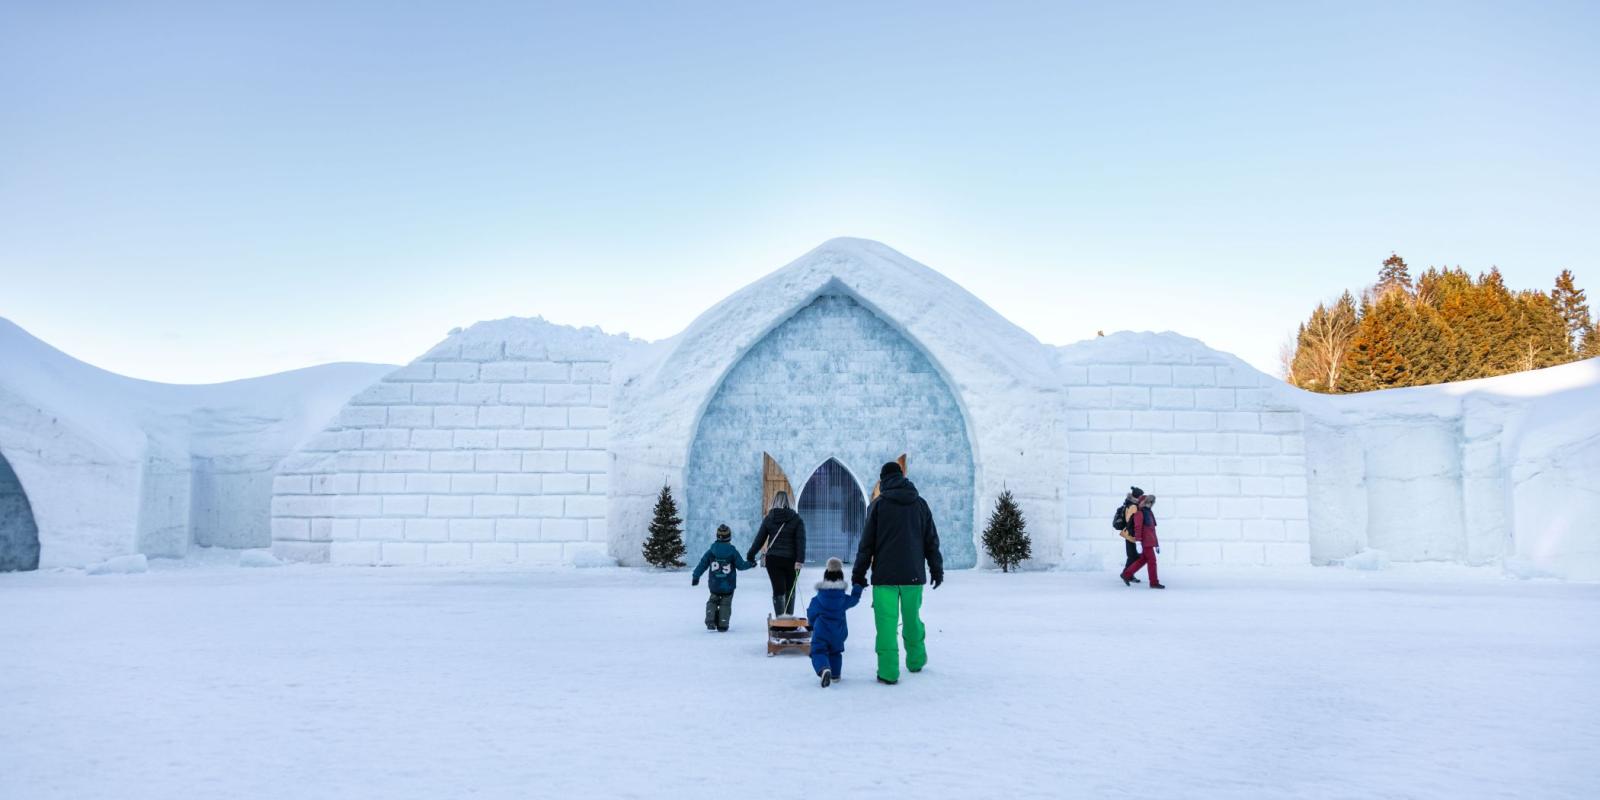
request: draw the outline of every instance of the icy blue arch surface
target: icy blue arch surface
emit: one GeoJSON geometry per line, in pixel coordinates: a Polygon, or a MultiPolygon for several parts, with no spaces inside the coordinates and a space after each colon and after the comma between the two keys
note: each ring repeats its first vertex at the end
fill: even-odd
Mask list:
{"type": "MultiPolygon", "coordinates": [[[[847,295],[822,295],[766,335],[731,368],[701,416],[690,451],[684,497],[689,556],[696,561],[712,540],[718,523],[730,524],[737,546],[748,547],[761,520],[763,451],[775,458],[797,492],[820,464],[831,457],[841,462],[870,494],[882,464],[905,452],[909,457],[910,476],[932,508],[948,567],[969,567],[975,563],[972,506],[974,491],[973,461],[963,417],[952,391],[921,350],[882,319],[847,295]]],[[[853,554],[808,554],[808,559],[838,555],[848,560],[853,554]]]]}
{"type": "Polygon", "coordinates": [[[37,526],[27,497],[16,475],[4,456],[0,453],[0,572],[34,570],[38,567],[40,552],[37,526]]]}

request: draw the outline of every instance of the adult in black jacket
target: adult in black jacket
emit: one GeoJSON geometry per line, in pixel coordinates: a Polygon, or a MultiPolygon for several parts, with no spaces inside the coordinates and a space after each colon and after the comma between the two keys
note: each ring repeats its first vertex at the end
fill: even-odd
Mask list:
{"type": "Polygon", "coordinates": [[[869,506],[853,570],[853,583],[866,586],[870,566],[878,661],[878,681],[891,685],[899,680],[899,656],[896,629],[903,629],[907,669],[916,674],[926,665],[925,628],[919,616],[923,590],[931,574],[931,586],[936,589],[943,583],[943,565],[937,532],[930,508],[896,462],[886,463],[880,471],[880,494],[869,506]]]}
{"type": "Polygon", "coordinates": [[[806,533],[803,519],[789,507],[788,492],[780,491],[774,495],[771,507],[760,527],[747,555],[747,561],[753,561],[764,552],[765,564],[772,587],[774,612],[776,616],[793,615],[795,598],[795,580],[805,559],[806,547],[806,533]]]}

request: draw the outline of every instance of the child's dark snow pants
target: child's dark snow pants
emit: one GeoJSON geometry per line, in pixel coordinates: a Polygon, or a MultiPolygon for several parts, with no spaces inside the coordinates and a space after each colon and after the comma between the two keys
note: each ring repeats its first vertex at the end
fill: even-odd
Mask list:
{"type": "Polygon", "coordinates": [[[843,648],[830,642],[818,640],[814,637],[811,644],[810,655],[814,670],[819,676],[824,669],[830,669],[833,677],[837,678],[841,676],[843,648]]]}
{"type": "Polygon", "coordinates": [[[705,623],[707,628],[722,631],[727,631],[730,625],[732,593],[726,594],[711,593],[707,601],[705,623]]]}

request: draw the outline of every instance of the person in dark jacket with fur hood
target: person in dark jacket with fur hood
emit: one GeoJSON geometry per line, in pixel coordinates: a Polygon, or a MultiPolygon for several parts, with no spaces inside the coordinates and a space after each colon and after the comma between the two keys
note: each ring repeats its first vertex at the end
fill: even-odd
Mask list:
{"type": "Polygon", "coordinates": [[[896,462],[887,462],[880,471],[880,495],[869,505],[853,570],[853,584],[866,586],[870,566],[878,661],[877,680],[890,685],[899,680],[899,650],[896,635],[902,624],[907,667],[911,673],[921,672],[926,663],[925,628],[919,616],[924,586],[931,574],[931,585],[935,590],[943,583],[944,571],[937,532],[929,506],[896,462]]]}
{"type": "Polygon", "coordinates": [[[825,688],[842,677],[842,655],[848,634],[846,611],[857,605],[865,587],[857,584],[846,594],[847,585],[840,559],[831,557],[826,564],[823,581],[816,583],[817,593],[808,606],[807,619],[812,631],[810,655],[815,672],[821,679],[821,686],[825,688]]]}
{"type": "Polygon", "coordinates": [[[759,557],[763,559],[772,587],[774,616],[793,616],[795,597],[795,581],[805,560],[806,548],[806,534],[804,520],[791,509],[787,492],[779,491],[774,495],[770,509],[763,521],[746,556],[747,561],[756,562],[759,557]]]}

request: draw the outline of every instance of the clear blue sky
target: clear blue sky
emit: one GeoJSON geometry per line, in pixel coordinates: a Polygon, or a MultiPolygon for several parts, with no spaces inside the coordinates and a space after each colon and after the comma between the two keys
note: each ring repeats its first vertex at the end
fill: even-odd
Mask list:
{"type": "Polygon", "coordinates": [[[1122,328],[1179,330],[1271,369],[1280,343],[1318,299],[1367,282],[1392,249],[1413,263],[1502,268],[1512,285],[1545,288],[1562,267],[1600,295],[1600,3],[883,3],[879,2],[263,3],[13,2],[0,3],[0,313],[82,359],[135,377],[210,382],[337,360],[407,362],[456,325],[516,314],[658,338],[673,334],[719,298],[835,235],[874,237],[940,269],[1045,342],[1063,343],[1122,328]]]}

